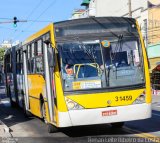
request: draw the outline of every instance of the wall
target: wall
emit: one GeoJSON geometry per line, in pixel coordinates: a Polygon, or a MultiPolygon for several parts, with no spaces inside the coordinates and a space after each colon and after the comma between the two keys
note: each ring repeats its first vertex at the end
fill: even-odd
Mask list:
{"type": "Polygon", "coordinates": [[[157,7],[149,9],[149,21],[148,34],[149,44],[155,44],[160,42],[160,6],[157,7]]]}
{"type": "MultiPolygon", "coordinates": [[[[128,14],[129,9],[128,4],[128,0],[90,0],[92,1],[90,2],[94,1],[96,4],[96,16],[122,16],[128,14]]],[[[141,7],[143,7],[143,9],[146,9],[148,7],[147,2],[147,0],[132,0],[132,11],[141,7]]]]}
{"type": "Polygon", "coordinates": [[[160,42],[159,44],[151,45],[148,46],[147,51],[150,64],[151,68],[150,71],[152,71],[157,65],[160,61],[160,42]]]}

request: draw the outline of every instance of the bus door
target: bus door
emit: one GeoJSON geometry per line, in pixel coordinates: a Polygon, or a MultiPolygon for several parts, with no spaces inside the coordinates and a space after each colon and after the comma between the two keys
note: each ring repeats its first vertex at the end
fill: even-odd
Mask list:
{"type": "Polygon", "coordinates": [[[28,88],[29,86],[28,85],[27,70],[27,54],[26,49],[24,49],[23,54],[23,62],[24,66],[23,66],[24,80],[24,93],[25,91],[24,95],[24,99],[25,107],[28,112],[29,108],[29,95],[28,88]]]}
{"type": "Polygon", "coordinates": [[[53,92],[54,88],[52,91],[53,82],[54,74],[54,49],[52,48],[49,40],[45,40],[47,41],[44,41],[43,52],[44,50],[44,68],[46,87],[46,96],[48,104],[48,110],[50,122],[55,122],[53,123],[57,122],[54,120],[54,105],[55,101],[54,103],[55,92],[53,92]]]}

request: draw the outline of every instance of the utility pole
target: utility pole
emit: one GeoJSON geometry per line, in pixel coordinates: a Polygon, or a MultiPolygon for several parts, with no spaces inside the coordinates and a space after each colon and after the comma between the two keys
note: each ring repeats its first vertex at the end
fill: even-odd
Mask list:
{"type": "Polygon", "coordinates": [[[129,10],[129,17],[132,18],[132,5],[131,0],[128,0],[129,10]]]}

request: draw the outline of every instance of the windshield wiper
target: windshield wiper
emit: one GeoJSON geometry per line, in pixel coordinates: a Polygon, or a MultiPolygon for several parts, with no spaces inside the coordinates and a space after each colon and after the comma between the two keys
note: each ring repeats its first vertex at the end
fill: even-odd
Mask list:
{"type": "Polygon", "coordinates": [[[112,56],[110,52],[110,55],[111,61],[114,60],[118,52],[120,52],[120,49],[122,52],[122,43],[123,35],[120,35],[118,38],[118,40],[114,51],[112,52],[113,56],[112,56]]]}
{"type": "Polygon", "coordinates": [[[84,51],[84,53],[86,53],[91,61],[91,62],[96,63],[96,60],[92,54],[87,50],[86,46],[82,43],[81,42],[81,46],[84,51]]]}
{"type": "Polygon", "coordinates": [[[87,49],[85,45],[85,43],[84,45],[82,41],[80,41],[79,37],[74,38],[79,42],[80,50],[82,48],[85,54],[86,53],[87,54],[91,62],[95,63],[96,61],[96,60],[93,55],[91,55],[89,51],[87,49]]]}

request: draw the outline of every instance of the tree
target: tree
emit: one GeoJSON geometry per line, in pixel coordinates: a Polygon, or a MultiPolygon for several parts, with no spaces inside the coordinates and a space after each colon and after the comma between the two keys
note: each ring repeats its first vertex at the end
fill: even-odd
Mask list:
{"type": "Polygon", "coordinates": [[[1,47],[3,48],[0,48],[0,63],[3,64],[4,56],[5,48],[1,47]]]}

